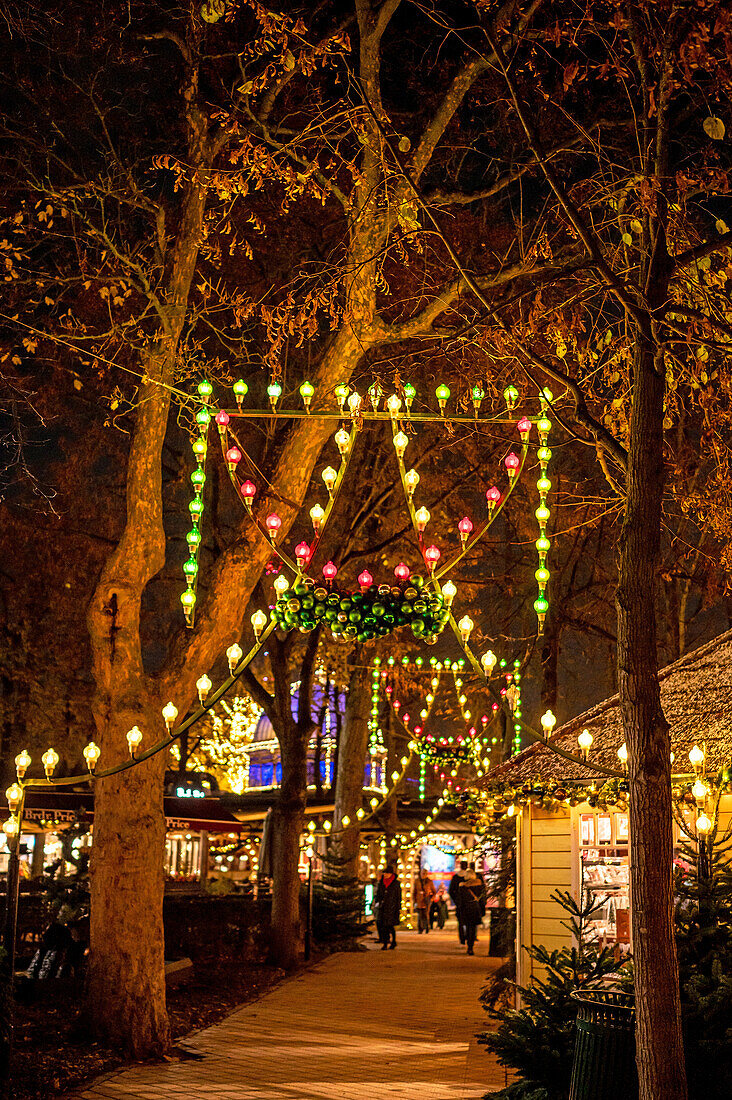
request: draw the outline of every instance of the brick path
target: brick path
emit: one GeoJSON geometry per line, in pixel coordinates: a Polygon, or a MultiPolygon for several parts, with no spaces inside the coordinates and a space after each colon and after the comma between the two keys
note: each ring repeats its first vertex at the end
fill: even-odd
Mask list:
{"type": "Polygon", "coordinates": [[[504,1072],[474,1039],[475,1032],[485,1029],[487,1019],[477,997],[496,961],[486,957],[487,937],[476,945],[476,957],[468,958],[457,942],[456,932],[446,930],[423,935],[400,931],[398,950],[382,952],[370,941],[367,952],[335,955],[310,970],[287,981],[255,1003],[238,1010],[220,1024],[200,1032],[181,1044],[195,1057],[159,1065],[139,1065],[104,1078],[74,1095],[79,1100],[325,1100],[475,1100],[505,1085],[504,1072]]]}

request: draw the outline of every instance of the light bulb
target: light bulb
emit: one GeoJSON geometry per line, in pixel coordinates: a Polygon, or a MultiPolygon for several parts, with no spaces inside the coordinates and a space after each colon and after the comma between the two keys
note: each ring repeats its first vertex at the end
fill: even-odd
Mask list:
{"type": "Polygon", "coordinates": [[[524,416],[517,422],[517,428],[521,436],[522,440],[528,439],[531,429],[531,423],[529,419],[524,416]]]}
{"type": "Polygon", "coordinates": [[[347,402],[350,413],[354,417],[358,414],[361,404],[361,396],[355,391],[349,395],[347,402]]]}
{"type": "Polygon", "coordinates": [[[273,586],[278,597],[282,597],[289,587],[289,582],[287,578],[284,574],[278,574],[274,581],[274,585],[273,586]]]}
{"type": "Polygon", "coordinates": [[[83,755],[85,759],[89,772],[93,774],[100,756],[101,751],[97,745],[92,741],[85,746],[83,750],[83,755]]]}
{"type": "Polygon", "coordinates": [[[365,569],[359,574],[358,578],[358,582],[361,588],[365,590],[373,583],[373,577],[368,570],[365,569]]]}
{"type": "Polygon", "coordinates": [[[503,461],[508,473],[510,479],[515,476],[517,470],[520,465],[520,459],[514,452],[510,452],[503,461]]]}
{"type": "Polygon", "coordinates": [[[587,729],[583,729],[577,739],[579,746],[586,757],[589,752],[594,740],[593,736],[587,729]]]}
{"type": "Polygon", "coordinates": [[[540,721],[541,721],[542,728],[546,736],[551,735],[553,729],[556,724],[556,718],[552,711],[549,708],[541,717],[540,721]]]}
{"type": "Polygon", "coordinates": [[[325,511],[319,503],[316,503],[310,510],[310,515],[315,531],[318,531],[325,515],[325,511]]]}
{"type": "Polygon", "coordinates": [[[486,491],[486,497],[489,510],[492,512],[501,498],[501,492],[495,485],[486,491]]]}
{"type": "Polygon", "coordinates": [[[336,566],[331,560],[323,566],[322,573],[327,582],[331,582],[336,576],[338,571],[336,566]]]}
{"type": "Polygon", "coordinates": [[[400,562],[395,568],[394,571],[395,576],[400,582],[404,582],[409,579],[410,572],[409,568],[404,563],[400,562]]]}
{"type": "Polygon", "coordinates": [[[415,514],[415,518],[419,532],[422,532],[429,521],[431,517],[430,512],[425,507],[421,507],[415,514]]]}
{"type": "Polygon", "coordinates": [[[16,818],[11,817],[3,823],[2,827],[5,834],[8,839],[13,839],[17,837],[19,832],[19,824],[16,818]]]}
{"type": "Polygon", "coordinates": [[[396,394],[392,394],[387,400],[386,405],[388,411],[393,420],[398,417],[401,409],[402,403],[401,399],[396,394]]]}
{"type": "Polygon", "coordinates": [[[467,614],[461,618],[458,624],[463,642],[467,642],[474,627],[474,622],[467,614]]]}
{"type": "Polygon", "coordinates": [[[405,475],[404,481],[407,489],[410,500],[420,480],[420,477],[416,470],[412,468],[405,475]]]}
{"type": "Polygon", "coordinates": [[[345,429],[341,428],[335,435],[335,441],[341,455],[345,455],[348,451],[350,439],[350,435],[345,429]]]}
{"type": "Polygon", "coordinates": [[[622,764],[627,765],[628,755],[627,745],[624,742],[617,751],[617,755],[622,764]]]}
{"type": "Polygon", "coordinates": [[[22,798],[23,790],[19,783],[13,782],[7,789],[5,793],[11,815],[14,814],[22,798]]]}
{"type": "Polygon", "coordinates": [[[265,520],[265,524],[271,540],[274,542],[281,527],[282,521],[278,514],[274,513],[270,513],[265,520]]]}
{"type": "Polygon", "coordinates": [[[49,748],[42,756],[42,761],[47,778],[50,778],[59,762],[59,756],[53,748],[49,748]]]}
{"type": "Polygon", "coordinates": [[[16,771],[19,779],[23,778],[32,761],[27,749],[23,749],[15,758],[16,771]]]}
{"type": "Polygon", "coordinates": [[[706,813],[701,813],[696,820],[696,827],[698,832],[704,835],[710,832],[712,828],[712,822],[706,813]]]}
{"type": "Polygon", "coordinates": [[[242,457],[242,453],[238,447],[234,445],[226,451],[226,460],[231,472],[235,471],[242,457]]]}
{"type": "Polygon", "coordinates": [[[227,648],[226,653],[230,673],[232,673],[242,658],[243,652],[239,644],[235,642],[227,648]]]}
{"type": "Polygon", "coordinates": [[[692,787],[692,793],[695,799],[702,802],[705,800],[708,794],[708,786],[700,779],[698,777],[692,787]]]}
{"type": "Polygon", "coordinates": [[[474,526],[469,517],[465,516],[458,522],[458,528],[462,545],[464,545],[472,532],[474,526]]]}
{"type": "Polygon", "coordinates": [[[255,612],[251,617],[251,620],[256,639],[259,640],[261,634],[267,623],[267,615],[260,609],[255,612]]]}
{"type": "Polygon", "coordinates": [[[441,591],[447,607],[451,606],[457,591],[455,584],[449,579],[442,587],[441,591]]]}
{"type": "Polygon", "coordinates": [[[313,386],[309,381],[304,381],[299,388],[299,391],[302,398],[306,410],[310,410],[311,403],[315,390],[313,386]]]}
{"type": "Polygon", "coordinates": [[[689,753],[689,759],[696,771],[704,763],[704,752],[695,744],[689,753]]]}
{"type": "Polygon", "coordinates": [[[205,672],[196,682],[196,686],[200,703],[203,705],[207,696],[210,691],[213,683],[205,672]]]}
{"type": "Polygon", "coordinates": [[[432,545],[426,548],[424,552],[424,557],[429,569],[430,569],[431,573],[434,569],[441,556],[441,552],[437,546],[432,545]]]}
{"type": "Polygon", "coordinates": [[[141,731],[137,726],[133,726],[127,733],[126,737],[130,753],[133,757],[140,745],[144,736],[141,731]]]}
{"type": "Polygon", "coordinates": [[[497,658],[493,651],[489,650],[481,657],[481,663],[486,675],[490,676],[497,662],[497,658]]]}
{"type": "Polygon", "coordinates": [[[327,466],[322,472],[321,477],[330,495],[335,484],[337,477],[337,471],[330,466],[327,466]]]}
{"type": "Polygon", "coordinates": [[[162,715],[164,719],[167,729],[171,730],[178,716],[178,709],[175,704],[169,701],[162,710],[162,715]]]}
{"type": "Polygon", "coordinates": [[[404,432],[400,431],[393,436],[393,442],[397,455],[398,459],[402,459],[409,441],[408,437],[404,432]]]}

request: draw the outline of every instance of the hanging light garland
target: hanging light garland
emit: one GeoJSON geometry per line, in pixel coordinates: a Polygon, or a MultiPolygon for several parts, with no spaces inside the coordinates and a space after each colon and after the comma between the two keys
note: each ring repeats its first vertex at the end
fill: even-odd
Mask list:
{"type": "MultiPolygon", "coordinates": [[[[211,417],[209,404],[213,388],[208,380],[203,380],[198,384],[197,391],[202,402],[195,415],[198,434],[191,444],[195,465],[190,477],[193,488],[193,496],[189,504],[189,511],[192,525],[186,536],[189,556],[183,565],[186,587],[180,598],[187,627],[192,629],[194,625],[201,538],[201,524],[204,508],[203,494],[206,478],[205,468],[208,449],[208,433],[211,417]]],[[[222,426],[218,418],[223,416],[228,424],[228,414],[217,413],[217,422],[221,432],[222,426]]]]}

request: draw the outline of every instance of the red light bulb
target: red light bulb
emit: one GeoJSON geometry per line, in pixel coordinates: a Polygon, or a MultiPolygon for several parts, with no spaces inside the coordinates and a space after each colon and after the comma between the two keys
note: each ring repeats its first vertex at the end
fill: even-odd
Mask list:
{"type": "Polygon", "coordinates": [[[501,499],[501,492],[495,485],[487,490],[486,497],[489,509],[492,510],[501,499]]]}
{"type": "Polygon", "coordinates": [[[503,461],[508,471],[509,477],[513,477],[520,464],[520,459],[514,452],[510,452],[503,461]]]}
{"type": "Polygon", "coordinates": [[[469,517],[466,516],[461,519],[458,524],[458,529],[461,535],[467,537],[473,532],[473,524],[469,517]]]}
{"type": "Polygon", "coordinates": [[[493,703],[492,705],[492,709],[495,714],[499,709],[499,704],[497,703],[493,703]]]}
{"type": "Polygon", "coordinates": [[[310,553],[310,547],[306,542],[302,542],[295,547],[295,555],[299,563],[305,563],[309,559],[310,553]]]}
{"type": "Polygon", "coordinates": [[[483,726],[487,725],[488,721],[488,716],[484,714],[484,715],[481,716],[481,722],[483,726]]]}
{"type": "Polygon", "coordinates": [[[423,728],[420,726],[415,726],[414,729],[414,733],[418,735],[419,735],[423,732],[423,728]]]}
{"type": "Polygon", "coordinates": [[[275,513],[270,513],[265,520],[265,525],[272,538],[274,538],[281,527],[282,521],[280,517],[275,513]]]}
{"type": "Polygon", "coordinates": [[[236,468],[242,457],[242,454],[238,447],[232,446],[226,451],[226,460],[232,470],[236,468]]]}
{"type": "Polygon", "coordinates": [[[247,504],[251,505],[251,504],[256,493],[256,486],[249,480],[247,480],[242,483],[240,491],[247,504]]]}
{"type": "Polygon", "coordinates": [[[394,571],[395,577],[400,581],[405,581],[409,578],[410,572],[409,568],[405,564],[400,562],[395,568],[394,571]]]}
{"type": "Polygon", "coordinates": [[[325,579],[330,583],[336,576],[338,571],[336,566],[331,560],[323,566],[322,572],[325,579]]]}
{"type": "Polygon", "coordinates": [[[522,438],[528,436],[531,430],[531,422],[525,415],[517,422],[517,428],[522,438]]]}
{"type": "Polygon", "coordinates": [[[215,421],[219,428],[223,430],[229,423],[230,419],[229,414],[224,410],[219,410],[215,416],[215,421]]]}
{"type": "Polygon", "coordinates": [[[362,589],[367,589],[373,582],[373,578],[368,570],[364,569],[358,576],[358,582],[362,589]]]}

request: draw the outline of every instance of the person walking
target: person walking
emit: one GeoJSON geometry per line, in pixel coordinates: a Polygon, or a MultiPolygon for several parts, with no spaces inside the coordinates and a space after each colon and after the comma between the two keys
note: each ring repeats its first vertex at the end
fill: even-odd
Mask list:
{"type": "Polygon", "coordinates": [[[459,888],[465,875],[468,873],[468,864],[466,860],[461,860],[458,868],[451,879],[448,890],[449,895],[454,905],[457,919],[459,940],[461,944],[465,944],[465,930],[464,925],[461,919],[460,908],[460,901],[459,888]]]}
{"type": "Polygon", "coordinates": [[[435,892],[434,885],[431,880],[424,872],[420,871],[414,881],[414,902],[418,915],[418,933],[429,932],[429,914],[435,892]]]}
{"type": "Polygon", "coordinates": [[[377,916],[376,921],[379,938],[382,944],[382,950],[392,949],[396,948],[396,926],[399,922],[401,909],[401,890],[394,865],[390,863],[386,868],[378,884],[375,901],[377,908],[377,916]]]}
{"type": "Polygon", "coordinates": [[[433,898],[430,910],[430,929],[434,928],[434,923],[437,922],[439,928],[443,929],[448,915],[447,894],[443,884],[433,898]]]}
{"type": "Polygon", "coordinates": [[[478,926],[481,921],[485,903],[486,893],[484,884],[473,870],[468,870],[459,885],[459,906],[460,916],[463,922],[468,955],[474,955],[474,945],[478,926]]]}

